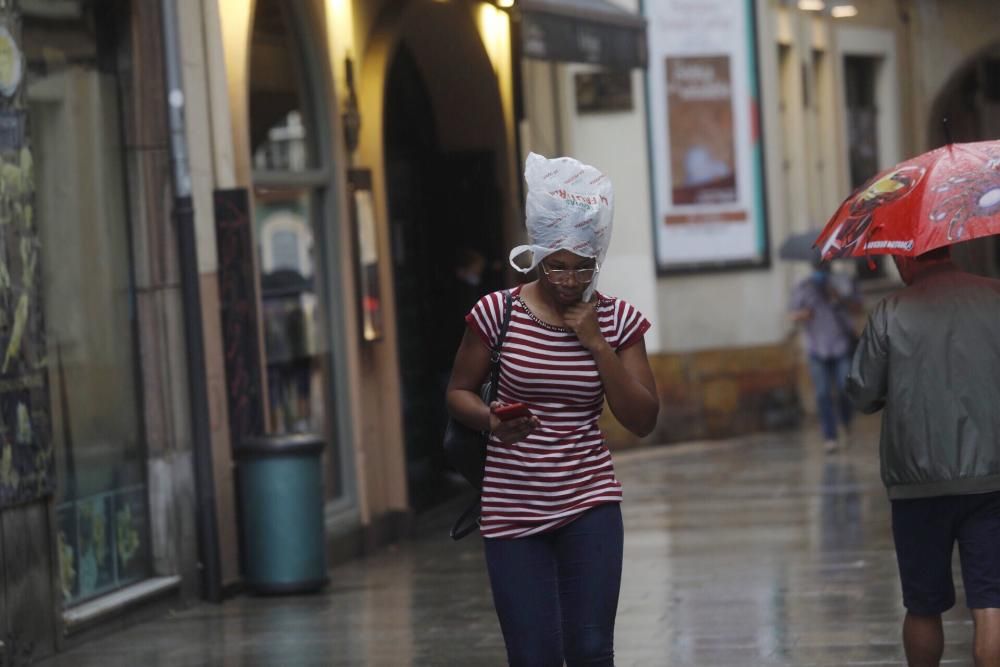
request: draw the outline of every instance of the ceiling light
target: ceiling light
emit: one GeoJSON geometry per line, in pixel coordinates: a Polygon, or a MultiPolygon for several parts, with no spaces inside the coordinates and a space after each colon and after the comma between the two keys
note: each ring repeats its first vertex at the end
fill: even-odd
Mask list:
{"type": "Polygon", "coordinates": [[[833,7],[830,14],[835,18],[850,18],[858,15],[858,11],[856,7],[850,3],[846,5],[838,5],[833,7]]]}
{"type": "Polygon", "coordinates": [[[822,0],[798,0],[798,9],[806,11],[823,11],[825,8],[825,2],[822,0]]]}
{"type": "Polygon", "coordinates": [[[497,0],[497,6],[503,9],[508,9],[513,7],[515,3],[515,0],[497,0]]]}

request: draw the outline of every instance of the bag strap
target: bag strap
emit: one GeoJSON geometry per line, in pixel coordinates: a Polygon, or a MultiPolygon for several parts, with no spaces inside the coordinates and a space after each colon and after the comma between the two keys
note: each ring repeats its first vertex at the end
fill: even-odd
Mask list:
{"type": "MultiPolygon", "coordinates": [[[[513,305],[513,298],[510,290],[504,290],[504,306],[503,317],[497,339],[496,345],[491,351],[491,359],[490,380],[487,404],[492,403],[496,398],[498,390],[500,367],[500,359],[502,347],[510,322],[513,305]]],[[[463,511],[450,530],[450,536],[452,540],[460,540],[479,528],[479,518],[481,510],[481,493],[477,495],[472,504],[463,511]]]]}
{"type": "Polygon", "coordinates": [[[452,540],[457,541],[467,536],[479,528],[479,518],[481,510],[481,496],[477,495],[475,499],[461,514],[455,522],[451,529],[449,534],[452,540]]]}
{"type": "Polygon", "coordinates": [[[510,290],[504,290],[504,306],[503,317],[495,346],[491,352],[490,386],[487,404],[491,403],[496,400],[498,389],[500,369],[500,360],[503,343],[508,329],[512,313],[513,303],[513,298],[510,290]]]}

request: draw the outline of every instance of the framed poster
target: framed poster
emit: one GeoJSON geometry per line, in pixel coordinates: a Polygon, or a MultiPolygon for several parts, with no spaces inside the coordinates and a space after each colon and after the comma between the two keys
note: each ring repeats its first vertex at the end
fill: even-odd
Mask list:
{"type": "Polygon", "coordinates": [[[646,4],[650,58],[648,73],[656,259],[659,274],[764,267],[769,265],[766,216],[763,148],[761,139],[755,10],[754,0],[701,0],[697,5],[687,0],[665,0],[646,4]]]}

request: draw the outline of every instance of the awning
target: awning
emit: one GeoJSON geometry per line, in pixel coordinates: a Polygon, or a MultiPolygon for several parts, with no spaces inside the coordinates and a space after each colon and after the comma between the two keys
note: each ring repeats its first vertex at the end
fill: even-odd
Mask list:
{"type": "Polygon", "coordinates": [[[524,58],[596,64],[619,68],[645,68],[647,63],[646,22],[644,17],[627,11],[605,0],[521,0],[518,4],[521,17],[521,47],[524,58]]]}

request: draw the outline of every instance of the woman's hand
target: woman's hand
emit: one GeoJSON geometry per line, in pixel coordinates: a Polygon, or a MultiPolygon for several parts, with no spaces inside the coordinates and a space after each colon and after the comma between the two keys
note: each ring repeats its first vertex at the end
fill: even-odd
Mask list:
{"type": "Polygon", "coordinates": [[[566,326],[573,330],[582,345],[588,350],[593,353],[606,345],[606,341],[599,327],[594,302],[586,303],[581,302],[567,309],[563,317],[566,326]]]}
{"type": "Polygon", "coordinates": [[[520,417],[503,421],[495,413],[496,409],[504,405],[500,401],[494,401],[490,406],[490,430],[493,436],[505,444],[511,444],[521,441],[533,432],[540,425],[540,421],[536,416],[520,417]]]}

